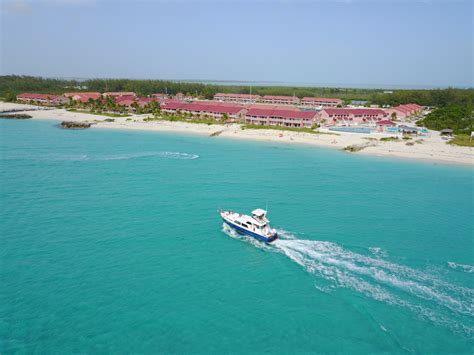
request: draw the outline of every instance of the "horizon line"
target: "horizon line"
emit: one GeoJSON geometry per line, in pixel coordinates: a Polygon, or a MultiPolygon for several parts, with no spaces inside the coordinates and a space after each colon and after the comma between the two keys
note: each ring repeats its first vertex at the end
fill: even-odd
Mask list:
{"type": "Polygon", "coordinates": [[[64,76],[49,76],[25,74],[17,74],[12,73],[0,75],[1,76],[25,76],[38,77],[47,79],[84,81],[89,80],[151,80],[177,82],[190,83],[197,83],[213,85],[228,86],[236,85],[237,86],[251,86],[255,83],[255,87],[271,85],[272,86],[288,87],[293,86],[297,87],[318,88],[360,89],[376,89],[421,90],[446,89],[450,88],[459,89],[474,89],[474,85],[433,84],[381,84],[359,83],[322,83],[298,82],[275,80],[248,80],[226,79],[182,79],[160,78],[126,77],[102,77],[64,76]]]}

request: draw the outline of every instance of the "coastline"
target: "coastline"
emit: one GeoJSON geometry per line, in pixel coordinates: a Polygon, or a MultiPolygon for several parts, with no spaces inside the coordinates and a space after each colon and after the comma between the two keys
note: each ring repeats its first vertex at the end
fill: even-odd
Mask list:
{"type": "Polygon", "coordinates": [[[423,139],[422,144],[407,145],[404,140],[382,142],[379,139],[390,135],[379,133],[366,134],[339,132],[335,134],[315,134],[280,130],[262,129],[242,129],[239,124],[230,124],[226,125],[216,124],[210,125],[184,122],[158,121],[142,121],[150,115],[137,115],[133,114],[129,117],[116,117],[113,122],[104,121],[111,117],[79,112],[70,112],[64,109],[39,109],[35,106],[11,103],[0,102],[0,112],[13,111],[31,115],[33,119],[48,119],[60,121],[95,122],[92,128],[122,129],[204,135],[206,136],[217,135],[212,139],[223,138],[228,138],[291,144],[300,144],[339,149],[352,145],[369,145],[356,153],[346,153],[415,160],[421,160],[449,164],[474,166],[474,149],[470,147],[465,147],[449,145],[440,137],[438,132],[431,131],[429,137],[416,137],[412,141],[423,139]]]}

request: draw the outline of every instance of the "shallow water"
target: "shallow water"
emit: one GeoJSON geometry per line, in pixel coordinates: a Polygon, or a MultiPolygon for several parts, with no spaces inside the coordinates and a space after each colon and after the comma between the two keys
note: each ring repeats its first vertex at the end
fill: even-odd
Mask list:
{"type": "Polygon", "coordinates": [[[329,149],[146,132],[96,130],[74,131],[58,129],[53,121],[0,121],[1,266],[0,271],[0,352],[223,352],[372,352],[473,353],[473,264],[473,168],[469,168],[357,156],[329,149]],[[225,208],[246,212],[268,205],[269,217],[282,238],[269,246],[239,236],[223,228],[216,209],[225,208]]]}

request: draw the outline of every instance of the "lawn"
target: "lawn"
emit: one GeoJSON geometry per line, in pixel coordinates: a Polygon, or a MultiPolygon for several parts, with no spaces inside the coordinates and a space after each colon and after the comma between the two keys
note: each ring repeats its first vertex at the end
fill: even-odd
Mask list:
{"type": "Polygon", "coordinates": [[[466,134],[458,134],[460,135],[456,135],[453,139],[446,143],[460,146],[474,147],[474,138],[470,139],[472,138],[468,135],[466,134]]]}

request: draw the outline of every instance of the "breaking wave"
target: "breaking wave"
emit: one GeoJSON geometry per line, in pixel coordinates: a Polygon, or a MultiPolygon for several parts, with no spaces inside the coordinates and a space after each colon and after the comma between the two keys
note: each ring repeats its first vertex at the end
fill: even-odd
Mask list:
{"type": "Polygon", "coordinates": [[[91,154],[93,155],[85,154],[61,154],[55,153],[43,155],[18,155],[4,158],[10,160],[14,160],[18,159],[23,160],[58,161],[102,161],[125,160],[156,157],[169,159],[192,160],[199,158],[199,155],[179,152],[161,151],[156,152],[127,153],[123,154],[91,154]]]}
{"type": "Polygon", "coordinates": [[[474,333],[472,322],[474,315],[474,291],[469,288],[450,283],[428,273],[384,260],[387,254],[380,249],[371,248],[372,257],[350,251],[335,243],[325,241],[303,240],[299,239],[292,233],[282,230],[277,230],[280,237],[269,246],[250,237],[241,236],[234,231],[227,228],[226,233],[232,237],[242,239],[262,249],[282,253],[317,278],[315,287],[322,292],[332,292],[339,288],[346,288],[360,293],[372,299],[408,309],[420,317],[437,324],[446,326],[452,330],[473,337],[474,333]]]}
{"type": "Polygon", "coordinates": [[[161,152],[134,153],[130,154],[116,155],[108,155],[103,157],[95,160],[126,160],[139,158],[156,157],[185,160],[193,160],[199,158],[199,155],[179,152],[159,151],[161,152]]]}

